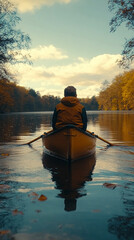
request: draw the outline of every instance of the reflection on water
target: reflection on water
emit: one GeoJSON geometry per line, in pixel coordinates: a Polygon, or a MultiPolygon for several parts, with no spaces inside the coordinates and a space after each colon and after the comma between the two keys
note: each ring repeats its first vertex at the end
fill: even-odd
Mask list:
{"type": "Polygon", "coordinates": [[[133,125],[134,119],[134,111],[110,111],[104,112],[106,111],[101,111],[99,112],[94,112],[93,115],[89,112],[88,113],[89,124],[88,125],[88,130],[89,128],[92,132],[93,127],[98,135],[99,133],[103,131],[105,137],[110,137],[110,140],[114,141],[116,143],[124,144],[132,146],[134,145],[134,123],[133,125]],[[107,134],[109,131],[109,136],[107,134]]]}
{"type": "Polygon", "coordinates": [[[115,240],[120,239],[124,240],[128,239],[132,240],[134,235],[134,127],[133,122],[134,116],[134,112],[103,112],[88,112],[88,129],[105,139],[111,142],[120,144],[120,146],[107,148],[104,142],[97,139],[96,154],[93,158],[89,158],[82,161],[75,162],[70,166],[63,162],[57,161],[43,153],[43,148],[41,139],[33,143],[31,148],[27,145],[20,145],[39,136],[43,133],[51,129],[51,121],[52,113],[20,113],[0,115],[0,239],[3,240],[30,240],[34,239],[41,240],[48,240],[52,239],[59,240],[87,240],[91,239],[96,240],[115,240]],[[39,201],[38,199],[41,194],[47,197],[46,201],[39,201]],[[103,183],[110,183],[116,185],[113,190],[107,187],[108,185],[103,183]]]}
{"type": "MultiPolygon", "coordinates": [[[[114,143],[118,143],[133,146],[134,142],[134,126],[133,121],[134,117],[134,113],[133,111],[129,112],[125,111],[117,112],[105,112],[101,111],[99,112],[96,111],[92,112],[87,112],[88,118],[88,128],[90,131],[94,131],[96,134],[100,135],[101,132],[103,132],[104,137],[108,139],[113,141],[114,143]]],[[[42,128],[42,132],[50,129],[51,127],[52,112],[47,112],[39,113],[41,112],[37,113],[22,113],[16,114],[18,113],[10,114],[3,114],[5,115],[0,114],[0,142],[8,141],[8,142],[13,140],[13,139],[17,138],[17,139],[23,135],[27,135],[32,134],[36,132],[42,128]]]]}
{"type": "Polygon", "coordinates": [[[51,172],[52,176],[52,181],[54,181],[56,185],[56,188],[60,190],[60,194],[59,192],[58,195],[59,197],[64,198],[65,210],[68,211],[76,210],[77,198],[79,198],[86,195],[85,191],[82,190],[84,187],[86,181],[92,181],[92,174],[95,164],[96,158],[94,154],[91,158],[82,159],[82,161],[77,161],[72,164],[71,165],[59,159],[57,159],[53,157],[46,154],[44,154],[43,157],[43,166],[51,172]]]}
{"type": "Polygon", "coordinates": [[[121,112],[111,113],[111,112],[108,114],[100,114],[99,117],[99,123],[101,128],[106,131],[109,130],[114,140],[120,142],[126,142],[126,143],[131,145],[131,141],[132,142],[134,143],[134,113],[128,112],[121,112]]]}
{"type": "Polygon", "coordinates": [[[134,217],[118,216],[116,217],[114,217],[108,221],[108,228],[109,232],[118,236],[118,239],[134,239],[134,217]]]}
{"type": "Polygon", "coordinates": [[[4,114],[0,114],[0,142],[7,141],[12,141],[14,137],[18,137],[24,135],[28,135],[36,132],[36,131],[42,127],[45,132],[45,129],[49,128],[51,124],[52,113],[44,112],[42,113],[22,113],[4,114]]]}
{"type": "Polygon", "coordinates": [[[124,207],[124,214],[122,215],[116,215],[112,217],[108,220],[108,228],[109,232],[116,235],[120,239],[134,239],[134,184],[134,180],[131,185],[131,183],[129,183],[127,184],[122,192],[122,200],[124,207]]]}

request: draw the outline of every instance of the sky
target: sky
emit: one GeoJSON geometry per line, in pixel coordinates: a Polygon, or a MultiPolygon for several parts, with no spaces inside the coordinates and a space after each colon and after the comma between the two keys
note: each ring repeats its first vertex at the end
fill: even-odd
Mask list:
{"type": "Polygon", "coordinates": [[[103,87],[105,81],[111,83],[116,76],[124,72],[117,64],[117,60],[121,58],[121,54],[126,38],[132,37],[133,32],[129,30],[123,25],[117,29],[116,33],[110,33],[109,22],[113,15],[108,9],[108,0],[22,0],[11,0],[15,5],[21,20],[18,26],[22,31],[30,36],[31,40],[31,45],[29,51],[33,65],[23,64],[18,64],[13,67],[18,81],[18,84],[27,88],[32,88],[36,91],[39,91],[41,95],[51,95],[63,97],[64,88],[70,85],[76,86],[78,97],[83,98],[88,97],[97,96],[103,87]]]}

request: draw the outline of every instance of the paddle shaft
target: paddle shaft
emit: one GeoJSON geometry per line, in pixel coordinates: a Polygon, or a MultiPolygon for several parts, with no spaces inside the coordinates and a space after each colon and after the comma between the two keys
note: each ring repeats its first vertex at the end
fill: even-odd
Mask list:
{"type": "Polygon", "coordinates": [[[88,132],[93,135],[97,138],[112,146],[115,144],[110,143],[110,142],[102,138],[97,135],[96,135],[91,132],[87,130],[87,132],[88,132]]]}
{"type": "MultiPolygon", "coordinates": [[[[115,145],[106,140],[97,135],[96,135],[88,130],[85,130],[88,132],[93,135],[97,138],[112,146],[115,145]]],[[[29,143],[23,144],[26,145],[26,144],[29,145],[34,142],[38,140],[44,136],[42,135],[36,138],[31,141],[27,142],[29,143]]],[[[45,134],[45,133],[44,132],[44,134],[45,134]]]]}
{"type": "Polygon", "coordinates": [[[26,146],[26,144],[29,145],[34,142],[40,139],[40,137],[41,139],[43,135],[42,135],[38,137],[29,142],[25,144],[26,146]]]}

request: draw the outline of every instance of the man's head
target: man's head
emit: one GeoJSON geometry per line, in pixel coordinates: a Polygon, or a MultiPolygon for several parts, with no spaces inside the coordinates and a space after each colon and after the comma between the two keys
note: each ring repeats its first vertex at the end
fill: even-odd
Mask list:
{"type": "Polygon", "coordinates": [[[68,87],[64,89],[64,95],[65,97],[70,96],[76,97],[77,96],[76,92],[76,88],[72,86],[68,86],[68,87]]]}

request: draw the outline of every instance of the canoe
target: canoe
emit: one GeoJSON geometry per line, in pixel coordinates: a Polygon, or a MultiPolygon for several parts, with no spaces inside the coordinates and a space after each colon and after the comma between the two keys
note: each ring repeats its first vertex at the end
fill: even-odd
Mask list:
{"type": "Polygon", "coordinates": [[[91,134],[73,125],[68,125],[66,126],[61,128],[54,131],[50,131],[46,133],[42,139],[45,150],[47,154],[63,159],[63,160],[72,162],[79,159],[84,158],[91,155],[95,153],[96,141],[96,137],[91,134]]]}

